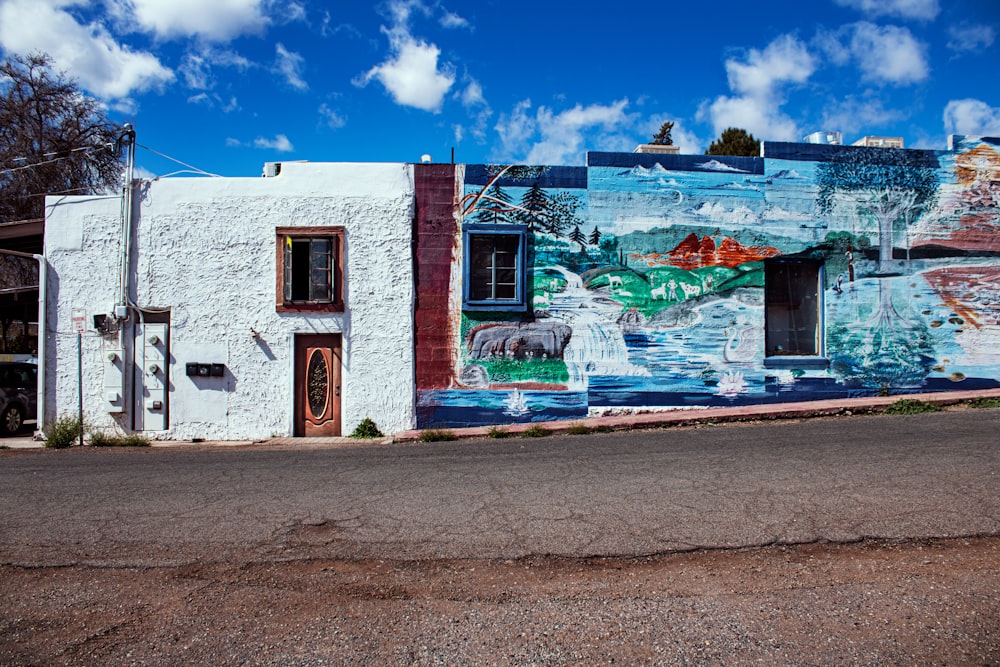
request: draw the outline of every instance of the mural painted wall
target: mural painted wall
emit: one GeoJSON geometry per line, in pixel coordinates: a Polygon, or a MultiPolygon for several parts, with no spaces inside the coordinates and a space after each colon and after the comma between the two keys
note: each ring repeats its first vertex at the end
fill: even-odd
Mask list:
{"type": "Polygon", "coordinates": [[[527,311],[475,310],[462,306],[462,290],[470,280],[468,246],[456,237],[450,318],[455,336],[450,387],[418,389],[417,419],[419,427],[476,425],[566,419],[624,411],[740,405],[883,394],[1000,387],[1000,139],[955,137],[948,152],[766,143],[763,158],[591,153],[586,168],[468,166],[459,184],[458,235],[493,225],[520,225],[526,232],[527,311]]]}

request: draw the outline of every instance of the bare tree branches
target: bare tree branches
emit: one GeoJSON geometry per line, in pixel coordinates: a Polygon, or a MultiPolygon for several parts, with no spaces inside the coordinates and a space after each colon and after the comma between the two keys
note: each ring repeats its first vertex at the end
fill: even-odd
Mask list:
{"type": "Polygon", "coordinates": [[[0,65],[0,222],[39,219],[44,216],[44,196],[49,193],[68,192],[80,193],[102,191],[118,184],[122,174],[116,144],[123,128],[108,120],[99,102],[82,94],[77,85],[62,73],[53,73],[51,59],[45,54],[32,54],[27,56],[12,56],[0,65]]]}

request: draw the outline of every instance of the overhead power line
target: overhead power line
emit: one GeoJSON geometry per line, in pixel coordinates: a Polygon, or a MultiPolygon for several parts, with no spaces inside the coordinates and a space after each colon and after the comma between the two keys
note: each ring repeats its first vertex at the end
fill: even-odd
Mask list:
{"type": "MultiPolygon", "coordinates": [[[[0,176],[21,171],[37,168],[71,158],[71,153],[90,152],[114,147],[114,144],[109,143],[96,146],[89,146],[60,151],[49,152],[38,156],[44,158],[49,157],[53,158],[41,162],[0,169],[0,176]]],[[[164,178],[181,173],[192,173],[212,177],[221,177],[220,175],[206,171],[177,159],[144,145],[136,143],[136,146],[165,159],[172,161],[187,168],[187,170],[174,172],[157,178],[164,178]]],[[[27,161],[27,157],[13,157],[12,161],[27,161]]],[[[45,194],[65,194],[73,191],[67,190],[57,193],[42,193],[45,194]]]]}
{"type": "MultiPolygon", "coordinates": [[[[86,152],[91,152],[112,147],[112,144],[104,144],[96,146],[90,146],[42,154],[40,157],[58,156],[52,159],[16,167],[11,167],[0,170],[0,175],[4,175],[20,171],[36,168],[64,160],[69,159],[71,153],[86,152]]],[[[24,157],[16,157],[12,160],[28,160],[24,157]]]]}
{"type": "MultiPolygon", "coordinates": [[[[212,177],[221,177],[220,175],[202,170],[194,166],[155,150],[147,146],[136,143],[137,146],[158,156],[172,161],[187,168],[194,173],[212,177]]],[[[183,172],[174,172],[174,174],[179,173],[185,173],[183,172]]]]}

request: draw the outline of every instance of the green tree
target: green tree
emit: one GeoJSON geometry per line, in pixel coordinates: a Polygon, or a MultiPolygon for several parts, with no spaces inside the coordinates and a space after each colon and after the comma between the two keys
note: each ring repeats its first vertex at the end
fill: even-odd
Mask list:
{"type": "Polygon", "coordinates": [[[582,204],[579,198],[568,193],[563,192],[550,197],[550,201],[548,215],[542,220],[542,227],[544,231],[554,236],[560,237],[571,227],[581,224],[582,220],[578,217],[577,212],[582,204]]]}
{"type": "Polygon", "coordinates": [[[525,181],[537,178],[546,171],[547,167],[515,165],[488,165],[489,180],[479,191],[466,194],[459,202],[459,218],[464,219],[483,210],[489,210],[498,214],[502,213],[506,214],[518,210],[519,206],[512,204],[510,198],[505,193],[503,198],[493,198],[493,194],[504,192],[500,186],[500,180],[506,178],[515,181],[525,181]]]}
{"type": "Polygon", "coordinates": [[[602,259],[609,265],[619,265],[619,244],[616,236],[612,235],[606,235],[600,239],[599,247],[602,259]]]}
{"type": "Polygon", "coordinates": [[[664,145],[668,146],[673,145],[671,133],[674,126],[674,121],[666,121],[661,126],[658,132],[654,134],[651,142],[649,143],[656,145],[664,145]]]}
{"type": "Polygon", "coordinates": [[[519,203],[520,208],[515,212],[514,216],[517,221],[527,225],[532,229],[546,226],[545,219],[550,214],[551,200],[545,191],[535,182],[524,194],[519,203]]]}
{"type": "Polygon", "coordinates": [[[478,222],[485,223],[494,223],[509,222],[510,214],[514,209],[510,195],[502,189],[498,182],[494,182],[486,192],[481,202],[481,207],[477,209],[474,219],[478,222]]]}
{"type": "Polygon", "coordinates": [[[760,155],[760,142],[745,130],[737,128],[728,128],[709,146],[704,155],[737,156],[755,157],[760,155]]]}
{"type": "Polygon", "coordinates": [[[596,225],[589,238],[589,244],[593,246],[599,246],[602,236],[596,225]]]}
{"type": "Polygon", "coordinates": [[[77,84],[60,72],[53,72],[51,58],[45,54],[13,55],[0,65],[0,223],[44,218],[44,195],[56,193],[83,194],[101,192],[119,184],[122,168],[116,146],[124,128],[108,120],[99,102],[82,94],[77,84]]]}

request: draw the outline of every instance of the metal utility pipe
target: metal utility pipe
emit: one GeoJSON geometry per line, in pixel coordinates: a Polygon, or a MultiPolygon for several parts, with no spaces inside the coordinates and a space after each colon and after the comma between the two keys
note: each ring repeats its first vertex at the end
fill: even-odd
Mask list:
{"type": "Polygon", "coordinates": [[[37,326],[37,362],[36,366],[37,384],[36,415],[36,433],[44,435],[45,403],[46,384],[45,377],[46,332],[47,296],[47,261],[44,255],[34,253],[33,257],[38,261],[39,269],[38,317],[37,326]]]}
{"type": "Polygon", "coordinates": [[[130,124],[125,124],[123,133],[118,141],[127,141],[125,181],[122,208],[123,231],[122,236],[122,253],[120,283],[120,296],[118,305],[127,307],[130,287],[128,278],[130,269],[130,264],[132,236],[133,200],[132,201],[135,148],[135,132],[130,124]]]}

